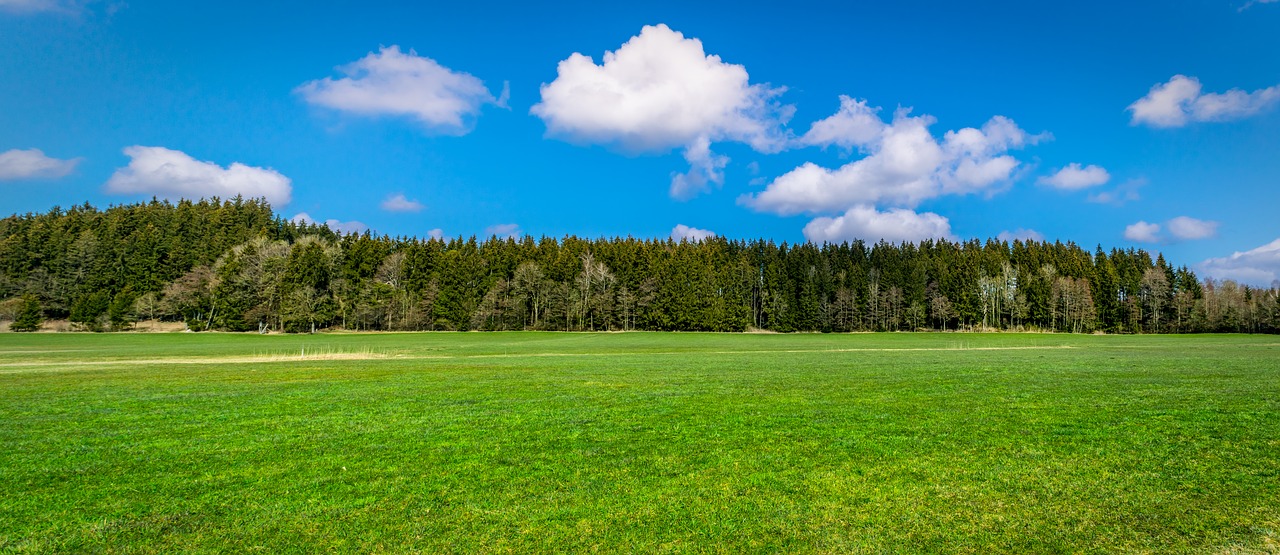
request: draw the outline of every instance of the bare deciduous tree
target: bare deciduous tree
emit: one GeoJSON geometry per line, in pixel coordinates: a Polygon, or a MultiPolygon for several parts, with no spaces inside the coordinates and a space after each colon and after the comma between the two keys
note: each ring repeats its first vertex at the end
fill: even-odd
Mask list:
{"type": "Polygon", "coordinates": [[[1165,271],[1157,266],[1146,270],[1142,277],[1140,296],[1147,310],[1147,318],[1151,323],[1150,327],[1153,332],[1159,333],[1167,298],[1170,292],[1170,287],[1165,271]]]}

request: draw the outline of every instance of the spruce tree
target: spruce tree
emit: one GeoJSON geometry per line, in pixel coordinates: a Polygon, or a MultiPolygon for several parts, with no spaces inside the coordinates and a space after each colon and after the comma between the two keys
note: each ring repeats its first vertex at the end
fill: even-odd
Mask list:
{"type": "Polygon", "coordinates": [[[22,303],[14,321],[11,326],[11,330],[19,332],[33,332],[38,330],[43,320],[43,312],[39,301],[34,296],[28,295],[23,297],[22,303]]]}

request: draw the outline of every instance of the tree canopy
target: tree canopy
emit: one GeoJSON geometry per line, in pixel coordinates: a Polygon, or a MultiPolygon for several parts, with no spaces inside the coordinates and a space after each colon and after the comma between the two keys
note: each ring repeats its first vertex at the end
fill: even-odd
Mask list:
{"type": "Polygon", "coordinates": [[[306,331],[335,327],[357,330],[749,330],[845,332],[933,329],[1034,329],[1070,332],[1276,332],[1280,327],[1280,290],[1207,280],[1140,249],[1087,250],[1073,243],[987,240],[817,244],[712,238],[696,242],[630,238],[477,238],[427,239],[337,233],[326,227],[283,220],[262,199],[216,199],[173,203],[157,200],[99,210],[88,205],[0,219],[0,298],[23,298],[24,308],[34,303],[41,317],[69,320],[83,330],[126,329],[137,319],[184,320],[191,329],[306,331]]]}

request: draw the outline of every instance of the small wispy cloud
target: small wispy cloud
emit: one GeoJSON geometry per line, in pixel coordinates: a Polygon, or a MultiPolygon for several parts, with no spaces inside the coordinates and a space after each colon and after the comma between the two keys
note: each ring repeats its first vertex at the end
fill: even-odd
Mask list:
{"type": "Polygon", "coordinates": [[[1250,0],[1239,8],[1238,7],[1238,12],[1242,12],[1257,4],[1267,4],[1274,3],[1280,0],[1250,0]]]}
{"type": "Polygon", "coordinates": [[[1123,235],[1126,240],[1147,243],[1157,243],[1160,239],[1160,233],[1161,225],[1144,221],[1139,221],[1126,226],[1123,235]]]}
{"type": "Polygon", "coordinates": [[[686,241],[697,242],[716,237],[717,234],[713,231],[691,227],[684,224],[679,224],[672,229],[670,236],[671,240],[677,242],[686,241]]]}
{"type": "Polygon", "coordinates": [[[383,210],[391,212],[410,213],[414,213],[422,211],[426,206],[415,199],[410,200],[402,193],[389,196],[383,200],[380,206],[383,210]]]}
{"type": "Polygon", "coordinates": [[[1117,186],[1112,190],[1095,193],[1089,195],[1086,200],[1091,203],[1106,204],[1117,206],[1122,206],[1129,202],[1139,201],[1141,198],[1139,190],[1147,184],[1146,178],[1131,179],[1117,186]]]}
{"type": "Polygon", "coordinates": [[[70,11],[79,5],[83,5],[83,2],[75,2],[63,0],[0,0],[0,10],[17,13],[59,12],[70,11]]]}
{"type": "Polygon", "coordinates": [[[72,172],[82,159],[77,158],[66,160],[49,157],[42,151],[34,148],[23,150],[15,149],[0,153],[0,180],[52,179],[66,176],[72,172]]]}
{"type": "Polygon", "coordinates": [[[1094,187],[1107,183],[1111,177],[1108,171],[1097,165],[1082,166],[1078,163],[1071,163],[1051,176],[1041,177],[1038,182],[1058,189],[1071,191],[1094,187]]]}
{"type": "Polygon", "coordinates": [[[1012,231],[1003,231],[998,234],[997,238],[1002,241],[1008,242],[1012,242],[1016,240],[1040,242],[1044,241],[1045,236],[1041,233],[1032,229],[1019,228],[1012,231]]]}
{"type": "Polygon", "coordinates": [[[335,231],[346,234],[357,233],[361,233],[369,229],[367,225],[358,221],[349,221],[345,222],[334,219],[328,219],[322,222],[317,221],[306,212],[302,212],[295,215],[289,220],[295,223],[316,224],[325,226],[335,231]]]}
{"type": "Polygon", "coordinates": [[[1176,239],[1181,240],[1196,240],[1209,238],[1215,236],[1220,222],[1203,220],[1184,216],[1180,216],[1169,220],[1166,224],[1166,228],[1171,235],[1176,239]]]}
{"type": "Polygon", "coordinates": [[[518,224],[511,223],[505,224],[497,224],[490,226],[485,229],[485,235],[494,236],[501,238],[518,238],[521,234],[521,230],[518,224]]]}
{"type": "Polygon", "coordinates": [[[1131,241],[1146,243],[1163,243],[1206,239],[1216,236],[1220,223],[1215,221],[1203,220],[1186,216],[1179,216],[1166,221],[1163,225],[1144,221],[1137,222],[1126,227],[1124,231],[1124,238],[1131,241]],[[1161,233],[1162,229],[1168,233],[1168,239],[1161,233]]]}
{"type": "Polygon", "coordinates": [[[89,12],[91,8],[101,9],[109,16],[123,7],[125,3],[118,1],[96,0],[0,0],[0,12],[5,12],[13,14],[31,14],[44,13],[68,16],[79,16],[89,12]]]}
{"type": "Polygon", "coordinates": [[[1203,93],[1200,81],[1194,77],[1175,75],[1167,82],[1153,86],[1146,96],[1136,101],[1127,108],[1132,114],[1131,125],[1145,125],[1158,128],[1170,128],[1181,127],[1193,122],[1219,122],[1243,119],[1257,114],[1280,102],[1280,85],[1273,86],[1249,92],[1239,89],[1232,89],[1222,93],[1203,93]]]}

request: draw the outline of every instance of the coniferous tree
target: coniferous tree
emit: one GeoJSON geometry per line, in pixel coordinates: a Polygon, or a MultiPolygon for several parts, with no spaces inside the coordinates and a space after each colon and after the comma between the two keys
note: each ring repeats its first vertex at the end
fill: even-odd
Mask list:
{"type": "Polygon", "coordinates": [[[1204,280],[1140,249],[1086,250],[1073,243],[929,240],[918,243],[777,244],[767,240],[738,241],[719,238],[696,241],[561,238],[420,239],[336,233],[321,225],[291,223],[273,214],[264,201],[238,198],[178,202],[154,201],[99,210],[87,204],[0,219],[0,299],[17,308],[20,296],[35,298],[44,317],[73,320],[79,329],[126,329],[136,318],[182,320],[193,330],[309,331],[331,327],[365,330],[500,329],[598,330],[744,330],[805,331],[1035,329],[1074,332],[1276,332],[1280,326],[1280,283],[1261,288],[1228,281],[1204,280]]]}
{"type": "Polygon", "coordinates": [[[39,329],[43,321],[43,312],[39,300],[33,295],[25,295],[22,300],[15,318],[10,327],[11,330],[19,332],[33,332],[39,329]]]}

